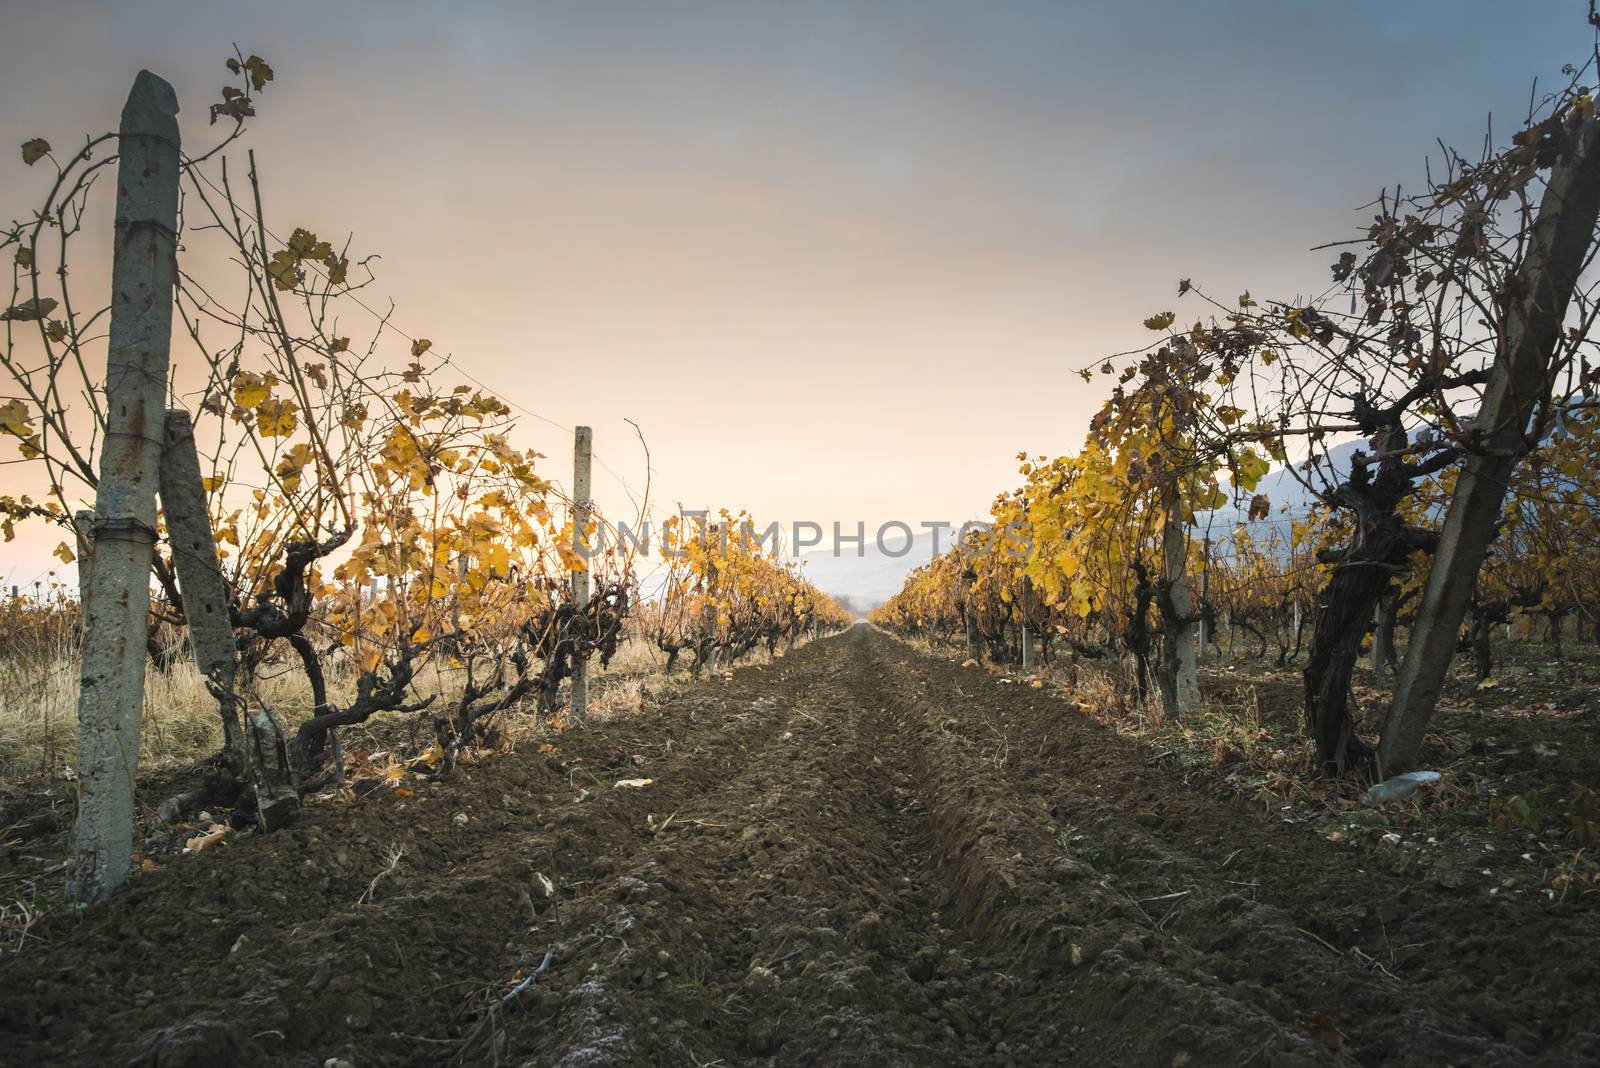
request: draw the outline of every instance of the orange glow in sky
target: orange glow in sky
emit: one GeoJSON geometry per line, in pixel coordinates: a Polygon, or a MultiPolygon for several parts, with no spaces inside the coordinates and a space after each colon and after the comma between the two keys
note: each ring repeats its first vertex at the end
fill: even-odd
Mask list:
{"type": "MultiPolygon", "coordinates": [[[[1163,309],[1199,316],[1176,298],[1179,276],[1222,294],[1290,295],[1326,285],[1328,256],[1308,247],[1350,235],[1383,184],[1417,179],[1434,138],[1475,145],[1492,110],[1509,126],[1528,100],[1527,72],[1549,76],[1585,50],[1586,31],[1573,4],[1312,4],[774,3],[6,5],[0,60],[9,105],[0,116],[0,145],[42,135],[60,146],[113,126],[133,74],[147,66],[177,86],[185,139],[199,147],[233,44],[266,57],[278,71],[251,128],[274,230],[354,235],[357,254],[380,253],[377,291],[396,300],[396,321],[513,403],[563,425],[592,424],[598,455],[637,491],[646,477],[630,418],[644,428],[658,506],[747,508],[765,521],[963,520],[1015,480],[1015,453],[1075,451],[1106,387],[1077,379],[1074,368],[1149,341],[1139,321],[1163,309]]],[[[49,566],[53,531],[0,547],[0,580],[27,583],[49,566]]],[[[0,192],[7,218],[25,213],[45,180],[6,149],[0,192]]],[[[561,429],[524,417],[521,442],[550,455],[550,475],[567,477],[571,440],[561,429]]],[[[624,489],[602,469],[595,490],[604,509],[629,513],[624,489]]]]}

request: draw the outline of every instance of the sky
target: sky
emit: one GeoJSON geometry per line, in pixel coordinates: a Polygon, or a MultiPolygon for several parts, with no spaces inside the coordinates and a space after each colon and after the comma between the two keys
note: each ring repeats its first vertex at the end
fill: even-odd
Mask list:
{"type": "MultiPolygon", "coordinates": [[[[59,145],[113,127],[134,73],[148,67],[175,84],[186,146],[207,144],[206,106],[218,97],[233,44],[276,68],[247,138],[261,165],[269,227],[354,235],[355,249],[381,253],[376,291],[396,301],[395,321],[526,412],[518,441],[547,454],[550,476],[566,479],[572,424],[594,426],[599,503],[617,516],[645,483],[645,459],[628,419],[644,430],[658,506],[747,508],[764,520],[863,523],[968,519],[1017,480],[1015,454],[1075,451],[1107,387],[1080,381],[1073,369],[1150,340],[1139,321],[1162,310],[1202,315],[1175,295],[1182,276],[1219,295],[1291,296],[1325,287],[1330,254],[1309,247],[1352,235],[1384,185],[1418,185],[1434,141],[1476,147],[1492,114],[1501,141],[1526,109],[1534,78],[1554,89],[1594,45],[1580,0],[1303,3],[833,2],[179,3],[0,2],[0,145],[42,136],[59,145]]],[[[27,583],[48,567],[54,533],[0,546],[0,581],[27,583]]],[[[47,176],[0,157],[0,215],[25,215],[47,176]]]]}

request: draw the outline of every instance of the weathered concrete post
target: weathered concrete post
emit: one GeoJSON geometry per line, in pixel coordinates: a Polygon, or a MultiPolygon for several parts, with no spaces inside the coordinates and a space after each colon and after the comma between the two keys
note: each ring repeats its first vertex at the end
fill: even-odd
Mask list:
{"type": "Polygon", "coordinates": [[[1493,537],[1511,475],[1525,451],[1530,417],[1550,392],[1549,369],[1576,282],[1589,257],[1600,212],[1600,120],[1590,119],[1575,133],[1564,157],[1552,167],[1516,280],[1505,288],[1512,297],[1476,422],[1485,432],[1481,450],[1468,456],[1459,475],[1402,664],[1378,752],[1379,771],[1386,777],[1409,770],[1415,761],[1429,720],[1436,706],[1484,556],[1493,537]]]}
{"type": "Polygon", "coordinates": [[[87,609],[89,572],[92,568],[94,552],[93,534],[95,518],[95,511],[91,509],[81,509],[74,512],[74,529],[76,545],[76,559],[79,591],[80,623],[82,619],[81,613],[87,609]]]}
{"type": "Polygon", "coordinates": [[[1173,489],[1166,503],[1166,518],[1162,529],[1163,575],[1168,587],[1170,605],[1179,622],[1171,629],[1173,649],[1165,655],[1170,664],[1171,692],[1165,695],[1172,705],[1165,710],[1174,718],[1197,709],[1200,702],[1197,665],[1198,649],[1196,640],[1200,621],[1193,608],[1190,580],[1187,570],[1187,536],[1173,489]]]}
{"type": "Polygon", "coordinates": [[[1024,574],[1022,582],[1022,594],[1019,608],[1022,618],[1020,626],[1021,650],[1021,668],[1025,671],[1031,671],[1034,665],[1034,657],[1033,640],[1026,623],[1027,613],[1032,603],[1032,591],[1031,580],[1024,574]]]}
{"type": "Polygon", "coordinates": [[[160,496],[192,650],[199,670],[218,687],[226,747],[231,757],[243,764],[244,753],[241,720],[233,697],[237,649],[229,615],[228,598],[208,512],[190,415],[180,408],[166,411],[160,467],[160,496]]]}
{"type": "Polygon", "coordinates": [[[966,656],[970,660],[981,660],[981,654],[971,587],[977,578],[975,570],[968,564],[962,572],[961,598],[966,656]]]}
{"type": "MultiPolygon", "coordinates": [[[[707,545],[706,572],[704,578],[704,605],[702,609],[700,626],[701,630],[700,638],[702,653],[702,664],[708,671],[715,672],[717,667],[718,651],[716,643],[718,620],[716,601],[720,573],[715,556],[707,545]]],[[[719,528],[714,523],[702,527],[701,536],[703,541],[709,534],[717,532],[719,528]]],[[[815,623],[813,619],[813,637],[815,637],[815,623]]]]}
{"type": "MultiPolygon", "coordinates": [[[[579,619],[583,616],[590,597],[589,546],[587,531],[591,510],[592,428],[585,426],[575,427],[573,501],[573,547],[582,567],[572,572],[572,602],[579,619]]],[[[582,722],[586,716],[588,695],[586,658],[575,657],[572,676],[571,717],[576,722],[582,722]]]]}
{"type": "Polygon", "coordinates": [[[121,115],[111,306],[106,379],[106,423],[96,500],[94,559],[86,587],[78,743],[79,805],[73,840],[72,893],[86,903],[106,899],[126,881],[131,859],[134,789],[137,772],[161,441],[174,297],[179,158],[178,104],[171,85],[147,71],[139,72],[121,115]]]}
{"type": "Polygon", "coordinates": [[[1375,607],[1372,631],[1372,641],[1369,651],[1369,667],[1374,673],[1392,669],[1395,644],[1395,606],[1398,593],[1392,584],[1380,597],[1375,607]]]}
{"type": "Polygon", "coordinates": [[[461,624],[460,601],[460,591],[465,586],[470,567],[470,555],[464,550],[458,554],[457,563],[457,585],[452,596],[451,611],[451,623],[452,631],[459,635],[461,624]]]}

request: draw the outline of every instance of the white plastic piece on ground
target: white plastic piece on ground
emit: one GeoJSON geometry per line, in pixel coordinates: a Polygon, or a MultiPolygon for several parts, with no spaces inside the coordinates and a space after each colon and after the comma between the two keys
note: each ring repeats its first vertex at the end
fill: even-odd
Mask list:
{"type": "Polygon", "coordinates": [[[1381,806],[1405,800],[1413,795],[1420,787],[1433,785],[1441,779],[1441,773],[1434,771],[1415,771],[1399,775],[1371,787],[1364,795],[1365,803],[1374,806],[1381,806]]]}

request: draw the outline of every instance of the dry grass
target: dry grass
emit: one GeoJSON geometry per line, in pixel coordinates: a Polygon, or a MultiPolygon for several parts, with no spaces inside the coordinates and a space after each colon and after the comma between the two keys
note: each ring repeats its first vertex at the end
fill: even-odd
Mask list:
{"type": "MultiPolygon", "coordinates": [[[[0,660],[0,782],[12,783],[44,780],[68,775],[75,762],[77,704],[80,672],[76,650],[62,649],[52,657],[16,657],[0,660]]],[[[192,662],[184,660],[166,672],[146,671],[140,764],[149,770],[187,764],[222,747],[222,731],[216,703],[192,662]]],[[[292,720],[309,708],[309,689],[298,673],[287,671],[265,674],[257,686],[263,701],[292,720]]]]}
{"type": "MultiPolygon", "coordinates": [[[[71,777],[75,756],[79,664],[76,650],[63,640],[51,648],[0,659],[0,784],[40,783],[71,777]]],[[[223,737],[216,704],[192,662],[182,658],[169,672],[147,671],[140,760],[142,770],[158,770],[189,764],[220,749],[223,737]]],[[[660,673],[666,658],[647,640],[632,638],[623,643],[607,668],[591,669],[591,707],[596,721],[642,712],[657,688],[688,683],[687,655],[670,678],[660,673]]],[[[290,728],[310,713],[310,691],[296,664],[264,667],[252,692],[290,728]]],[[[439,695],[434,707],[443,708],[460,695],[464,680],[461,671],[437,662],[420,670],[413,686],[417,696],[439,695]]],[[[336,670],[330,672],[330,696],[337,702],[353,697],[353,680],[336,670]]],[[[769,664],[775,659],[759,648],[740,661],[738,667],[769,664]]]]}
{"type": "Polygon", "coordinates": [[[596,692],[591,694],[589,709],[589,717],[592,722],[603,722],[610,719],[635,715],[644,710],[648,696],[643,677],[617,678],[599,687],[596,692]]]}
{"type": "MultiPolygon", "coordinates": [[[[1309,799],[1311,746],[1298,727],[1297,714],[1274,722],[1264,715],[1259,680],[1203,670],[1201,706],[1179,720],[1168,720],[1162,707],[1159,691],[1153,679],[1144,700],[1136,697],[1132,658],[1124,657],[1120,663],[1066,658],[1039,668],[1029,677],[1062,692],[1084,713],[1118,734],[1133,738],[1153,748],[1158,760],[1173,760],[1182,769],[1205,768],[1232,787],[1271,802],[1309,799]]],[[[964,650],[912,639],[910,643],[950,660],[963,654],[964,650]]],[[[983,669],[1022,678],[1019,668],[982,663],[983,669]]]]}
{"type": "Polygon", "coordinates": [[[597,660],[593,662],[594,670],[590,674],[600,677],[623,675],[659,674],[667,658],[651,642],[639,637],[629,637],[623,641],[607,667],[600,669],[597,660]]]}

